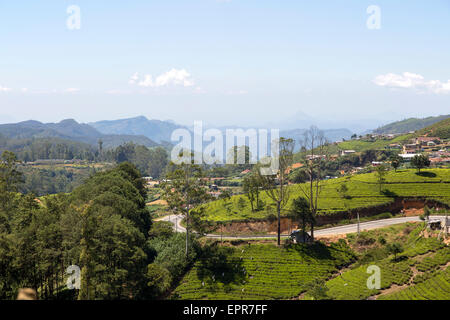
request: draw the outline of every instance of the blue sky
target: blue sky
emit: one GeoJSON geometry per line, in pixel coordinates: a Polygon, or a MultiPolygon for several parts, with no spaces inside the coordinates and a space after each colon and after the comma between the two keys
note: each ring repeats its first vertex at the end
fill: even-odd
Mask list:
{"type": "Polygon", "coordinates": [[[250,125],[299,121],[306,118],[325,126],[351,126],[355,123],[386,122],[411,116],[425,116],[450,113],[450,0],[420,1],[319,1],[209,0],[159,1],[43,0],[38,1],[1,1],[0,9],[0,122],[34,119],[49,122],[71,117],[83,122],[145,115],[150,118],[169,119],[186,124],[199,120],[218,125],[250,125]],[[69,5],[77,5],[81,11],[81,29],[69,30],[66,25],[69,5]],[[366,11],[371,4],[380,7],[381,29],[369,30],[366,23],[370,15],[366,11]]]}

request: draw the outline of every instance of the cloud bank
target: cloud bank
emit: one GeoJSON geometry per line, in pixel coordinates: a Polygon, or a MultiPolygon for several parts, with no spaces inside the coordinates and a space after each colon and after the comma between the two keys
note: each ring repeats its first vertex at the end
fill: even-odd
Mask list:
{"type": "Polygon", "coordinates": [[[156,88],[160,87],[175,86],[190,87],[195,85],[194,81],[189,73],[184,69],[179,70],[174,68],[158,76],[154,80],[152,75],[146,74],[141,80],[137,72],[131,76],[129,80],[129,84],[144,87],[156,88]]]}
{"type": "Polygon", "coordinates": [[[409,72],[405,72],[401,75],[392,73],[377,76],[373,81],[376,85],[384,87],[402,89],[413,89],[420,93],[446,94],[450,94],[450,79],[446,82],[442,82],[439,80],[427,80],[421,75],[409,72]]]}

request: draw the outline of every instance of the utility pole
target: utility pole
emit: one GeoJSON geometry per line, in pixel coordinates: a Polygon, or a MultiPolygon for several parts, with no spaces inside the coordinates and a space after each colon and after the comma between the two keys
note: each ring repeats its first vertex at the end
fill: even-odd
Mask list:
{"type": "Polygon", "coordinates": [[[357,212],[357,233],[359,236],[360,232],[360,223],[359,212],[357,212]]]}

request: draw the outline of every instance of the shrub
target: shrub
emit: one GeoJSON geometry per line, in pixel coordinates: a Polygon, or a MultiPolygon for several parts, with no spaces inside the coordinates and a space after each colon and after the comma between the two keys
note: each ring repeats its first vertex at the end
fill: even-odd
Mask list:
{"type": "Polygon", "coordinates": [[[358,245],[367,246],[365,245],[370,245],[376,242],[377,241],[366,232],[361,232],[359,236],[358,236],[356,241],[358,245]]]}

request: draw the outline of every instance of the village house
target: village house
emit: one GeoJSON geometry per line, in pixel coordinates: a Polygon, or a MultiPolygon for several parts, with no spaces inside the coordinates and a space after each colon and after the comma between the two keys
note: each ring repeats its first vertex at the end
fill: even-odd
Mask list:
{"type": "Polygon", "coordinates": [[[411,154],[409,153],[407,154],[399,154],[400,157],[404,159],[403,160],[407,162],[411,161],[412,158],[415,158],[413,157],[420,154],[411,153],[411,154]]]}
{"type": "Polygon", "coordinates": [[[354,150],[342,150],[341,152],[341,156],[343,156],[356,153],[356,151],[354,150]]]}
{"type": "Polygon", "coordinates": [[[416,144],[406,144],[404,145],[403,146],[403,154],[407,155],[408,154],[416,154],[418,150],[418,145],[416,144]]]}
{"type": "Polygon", "coordinates": [[[430,162],[433,164],[439,164],[450,163],[450,157],[432,157],[434,158],[430,158],[430,162]]]}

